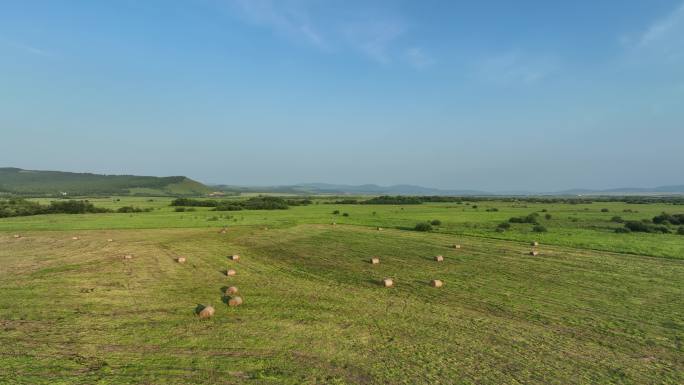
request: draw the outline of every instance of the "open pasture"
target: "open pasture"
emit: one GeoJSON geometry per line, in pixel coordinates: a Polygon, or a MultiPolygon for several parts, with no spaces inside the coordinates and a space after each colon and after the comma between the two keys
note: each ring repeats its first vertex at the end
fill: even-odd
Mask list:
{"type": "Polygon", "coordinates": [[[192,212],[175,212],[164,198],[123,198],[119,201],[93,200],[97,205],[155,207],[151,213],[42,216],[0,219],[0,384],[236,384],[240,383],[281,384],[678,384],[684,382],[684,238],[675,234],[614,234],[610,217],[647,218],[678,206],[599,203],[584,205],[527,204],[519,208],[508,202],[479,202],[467,205],[429,204],[410,206],[381,206],[317,204],[277,211],[214,212],[199,208],[192,212]],[[515,224],[505,233],[492,231],[502,220],[546,209],[548,233],[531,233],[529,224],[515,224]],[[427,234],[409,230],[419,221],[441,219],[442,225],[427,234]],[[235,285],[245,303],[229,308],[224,291],[235,285]],[[194,312],[198,305],[211,305],[216,309],[214,317],[201,321],[194,312]],[[539,240],[538,256],[529,256],[531,240],[539,240]],[[394,287],[382,288],[382,278],[393,278],[394,287]],[[444,287],[431,287],[431,280],[442,280],[444,287]],[[380,264],[370,264],[370,257],[379,257],[380,264]],[[237,275],[226,276],[227,269],[236,269],[237,275]],[[350,216],[331,214],[336,208],[350,216]]]}

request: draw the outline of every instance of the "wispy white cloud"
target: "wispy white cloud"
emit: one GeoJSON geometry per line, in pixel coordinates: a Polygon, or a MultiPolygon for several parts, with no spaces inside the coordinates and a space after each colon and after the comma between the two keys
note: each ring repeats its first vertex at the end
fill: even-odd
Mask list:
{"type": "Polygon", "coordinates": [[[662,59],[669,60],[679,60],[684,59],[684,1],[680,5],[667,15],[651,24],[641,33],[634,37],[623,36],[619,39],[629,50],[639,55],[656,55],[662,59]]]}
{"type": "Polygon", "coordinates": [[[371,9],[362,4],[355,7],[348,8],[345,13],[330,16],[320,4],[310,0],[226,0],[240,17],[248,23],[271,29],[275,34],[301,44],[307,44],[326,52],[352,51],[362,55],[377,63],[386,64],[397,61],[402,61],[416,68],[427,68],[434,60],[419,48],[406,48],[399,40],[407,34],[407,25],[400,16],[390,11],[376,8],[371,9]]]}
{"type": "Polygon", "coordinates": [[[522,84],[531,84],[539,82],[549,77],[552,73],[558,69],[559,63],[557,59],[550,55],[542,55],[528,54],[516,51],[511,51],[489,57],[480,62],[476,71],[479,77],[486,81],[503,85],[522,84]]]}
{"type": "Polygon", "coordinates": [[[415,68],[419,69],[423,69],[429,67],[433,65],[435,61],[431,56],[424,52],[423,48],[417,47],[411,47],[405,51],[405,58],[409,64],[415,68]]]}
{"type": "Polygon", "coordinates": [[[53,54],[43,49],[38,48],[31,45],[20,42],[13,40],[7,39],[0,36],[0,44],[5,46],[25,53],[34,55],[38,56],[49,57],[53,56],[53,54]]]}
{"type": "Polygon", "coordinates": [[[272,29],[276,34],[284,36],[290,39],[312,45],[321,49],[328,49],[328,44],[320,30],[312,23],[309,10],[304,2],[281,1],[267,0],[231,0],[230,3],[239,14],[247,21],[251,23],[272,29]]]}
{"type": "Polygon", "coordinates": [[[364,20],[346,23],[343,28],[347,42],[355,49],[363,53],[371,59],[380,63],[389,63],[392,59],[391,47],[398,38],[404,34],[405,30],[405,26],[397,20],[364,20]]]}

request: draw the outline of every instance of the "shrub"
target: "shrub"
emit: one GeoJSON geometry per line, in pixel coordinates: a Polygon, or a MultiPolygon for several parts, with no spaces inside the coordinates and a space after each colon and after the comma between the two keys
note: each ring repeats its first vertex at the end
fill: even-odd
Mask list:
{"type": "Polygon", "coordinates": [[[418,204],[422,204],[422,200],[418,197],[404,196],[381,196],[373,198],[359,203],[363,204],[386,204],[397,205],[418,204]]]}
{"type": "Polygon", "coordinates": [[[643,221],[629,221],[625,223],[625,228],[626,228],[634,232],[660,233],[671,233],[667,226],[661,225],[653,225],[643,221]]]}
{"type": "Polygon", "coordinates": [[[510,223],[506,222],[504,222],[499,224],[498,223],[497,228],[499,228],[505,230],[510,228],[511,227],[510,223]]]}
{"type": "Polygon", "coordinates": [[[656,224],[665,224],[669,223],[675,225],[684,225],[684,214],[676,214],[672,215],[664,212],[662,214],[657,216],[652,219],[652,222],[656,224]]]}
{"type": "Polygon", "coordinates": [[[489,208],[485,210],[488,212],[497,212],[499,211],[498,208],[489,208]]]}
{"type": "Polygon", "coordinates": [[[682,235],[684,235],[684,226],[680,226],[677,231],[677,234],[682,235]]]}
{"type": "Polygon", "coordinates": [[[340,214],[340,210],[334,210],[332,213],[335,215],[339,215],[340,214]]]}
{"type": "Polygon", "coordinates": [[[541,212],[547,212],[547,209],[542,209],[541,212]]]}
{"type": "Polygon", "coordinates": [[[510,224],[511,223],[525,223],[538,224],[537,217],[538,219],[539,214],[535,213],[532,213],[524,217],[513,217],[509,219],[510,224]]]}
{"type": "Polygon", "coordinates": [[[342,214],[342,216],[347,217],[349,217],[349,213],[346,213],[346,212],[342,214]]]}
{"type": "Polygon", "coordinates": [[[417,224],[416,224],[414,228],[415,231],[427,232],[432,231],[433,228],[431,224],[426,222],[422,222],[417,224]]]}
{"type": "Polygon", "coordinates": [[[435,219],[431,221],[430,224],[434,226],[440,226],[442,223],[439,219],[435,219]]]}
{"type": "Polygon", "coordinates": [[[602,207],[601,212],[609,212],[609,209],[605,208],[603,208],[602,207]]]}
{"type": "Polygon", "coordinates": [[[473,205],[471,206],[473,209],[477,209],[479,207],[477,205],[473,205]]]}
{"type": "Polygon", "coordinates": [[[540,233],[545,232],[547,232],[547,228],[541,225],[535,225],[532,230],[532,231],[540,233]]]}
{"type": "Polygon", "coordinates": [[[548,220],[552,219],[552,215],[547,213],[546,215],[545,213],[545,219],[548,220]]]}
{"type": "Polygon", "coordinates": [[[185,212],[186,210],[186,208],[184,207],[175,207],[175,211],[178,212],[185,212]]]}
{"type": "Polygon", "coordinates": [[[144,212],[148,212],[152,210],[151,208],[147,208],[143,209],[137,207],[129,206],[123,206],[116,210],[119,213],[133,213],[144,212]]]}
{"type": "Polygon", "coordinates": [[[632,231],[628,228],[625,227],[615,228],[615,233],[629,233],[632,231]]]}
{"type": "Polygon", "coordinates": [[[611,222],[620,223],[624,223],[624,220],[619,216],[614,216],[611,218],[611,222]]]}

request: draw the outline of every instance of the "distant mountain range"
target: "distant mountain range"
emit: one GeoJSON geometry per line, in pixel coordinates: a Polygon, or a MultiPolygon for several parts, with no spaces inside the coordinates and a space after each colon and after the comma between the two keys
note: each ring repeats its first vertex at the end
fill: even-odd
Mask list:
{"type": "Polygon", "coordinates": [[[262,186],[206,185],[184,176],[159,177],[153,176],[118,175],[103,175],[99,174],[28,170],[17,168],[0,168],[0,194],[10,194],[39,196],[106,195],[175,196],[196,196],[209,195],[213,192],[222,192],[226,194],[249,193],[271,193],[305,195],[327,194],[332,195],[441,195],[460,196],[563,195],[567,196],[586,195],[661,195],[684,194],[684,185],[663,186],[652,188],[623,188],[600,190],[576,189],[552,192],[515,191],[491,192],[467,189],[439,189],[406,184],[387,186],[381,186],[373,184],[355,185],[316,183],[307,183],[278,186],[262,186]]]}
{"type": "Polygon", "coordinates": [[[220,185],[212,187],[221,190],[235,192],[263,192],[297,194],[325,194],[358,195],[433,195],[458,196],[535,195],[635,195],[670,194],[684,194],[684,185],[663,186],[652,188],[621,188],[601,190],[578,189],[550,192],[518,191],[511,191],[491,192],[467,189],[439,189],[406,184],[387,186],[381,186],[373,184],[353,185],[316,183],[305,183],[293,185],[252,187],[220,185]]]}

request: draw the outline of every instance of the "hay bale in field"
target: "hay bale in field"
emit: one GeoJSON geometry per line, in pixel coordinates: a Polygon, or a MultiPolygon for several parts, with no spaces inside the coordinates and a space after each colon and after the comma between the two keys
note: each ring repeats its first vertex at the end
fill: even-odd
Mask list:
{"type": "Polygon", "coordinates": [[[442,255],[438,255],[434,257],[434,260],[438,262],[443,262],[444,258],[442,255]]]}
{"type": "Polygon", "coordinates": [[[235,272],[237,271],[233,269],[229,269],[226,271],[226,275],[229,276],[235,276],[237,272],[235,272]]]}
{"type": "Polygon", "coordinates": [[[394,283],[392,279],[390,278],[384,278],[382,281],[382,285],[387,288],[395,286],[394,285],[394,283]]]}
{"type": "Polygon", "coordinates": [[[221,234],[226,234],[227,230],[226,228],[222,228],[219,232],[221,234]]]}
{"type": "Polygon", "coordinates": [[[107,239],[107,242],[113,242],[113,239],[109,238],[111,239],[107,239]]]}
{"type": "Polygon", "coordinates": [[[263,227],[263,230],[268,230],[268,227],[263,227]]]}
{"type": "Polygon", "coordinates": [[[377,227],[377,231],[381,231],[384,229],[381,227],[377,227]]]}
{"type": "Polygon", "coordinates": [[[215,309],[211,306],[207,306],[202,309],[202,310],[198,312],[198,315],[200,319],[207,319],[212,317],[213,315],[214,317],[215,309]]]}
{"type": "Polygon", "coordinates": [[[235,306],[240,306],[243,302],[243,301],[242,297],[238,296],[233,296],[235,297],[231,297],[228,302],[228,306],[234,307],[235,306]]]}
{"type": "Polygon", "coordinates": [[[70,239],[75,240],[79,240],[79,237],[75,236],[74,236],[70,239]]]}
{"type": "Polygon", "coordinates": [[[186,258],[184,257],[179,257],[175,260],[179,263],[184,263],[186,262],[186,258]]]}
{"type": "Polygon", "coordinates": [[[370,259],[370,263],[374,265],[377,264],[381,263],[380,262],[379,258],[375,257],[374,257],[370,259]]]}
{"type": "Polygon", "coordinates": [[[538,246],[539,246],[539,242],[537,241],[533,241],[532,243],[531,241],[531,246],[535,247],[538,246]]]}
{"type": "Polygon", "coordinates": [[[239,255],[235,254],[236,255],[232,255],[228,258],[230,258],[230,260],[235,261],[239,261],[240,257],[239,255]]]}
{"type": "Polygon", "coordinates": [[[17,239],[22,237],[20,236],[22,235],[16,234],[12,236],[17,239]]]}
{"type": "Polygon", "coordinates": [[[440,280],[432,280],[430,283],[431,286],[437,288],[442,287],[444,283],[440,280]]]}
{"type": "Polygon", "coordinates": [[[128,260],[132,259],[133,257],[132,255],[128,254],[126,255],[125,256],[124,254],[123,259],[128,260]]]}
{"type": "Polygon", "coordinates": [[[336,222],[332,222],[331,224],[332,226],[336,226],[336,222]]]}
{"type": "Polygon", "coordinates": [[[451,246],[455,249],[460,249],[461,247],[461,245],[459,244],[454,244],[451,246]]]}
{"type": "Polygon", "coordinates": [[[233,286],[226,288],[225,294],[228,295],[237,294],[238,292],[238,288],[234,286],[233,286]]]}
{"type": "Polygon", "coordinates": [[[535,250],[531,250],[529,254],[532,256],[536,256],[539,255],[539,252],[535,250]]]}

